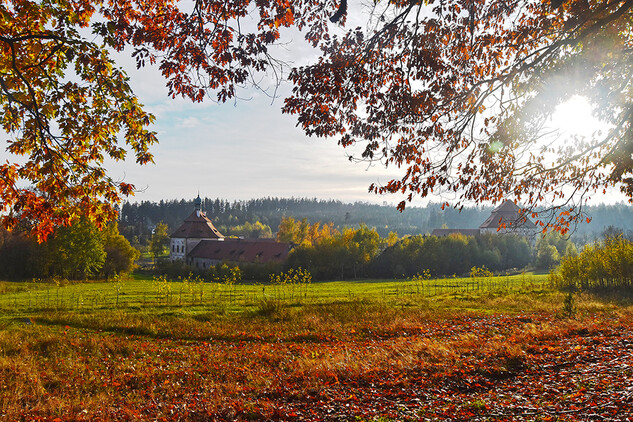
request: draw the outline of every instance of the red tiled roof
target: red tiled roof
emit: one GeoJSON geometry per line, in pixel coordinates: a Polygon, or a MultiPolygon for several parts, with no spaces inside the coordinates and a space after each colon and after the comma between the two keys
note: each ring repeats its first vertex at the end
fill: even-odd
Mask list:
{"type": "Polygon", "coordinates": [[[272,239],[240,239],[226,238],[222,241],[203,240],[187,255],[191,258],[200,258],[221,261],[230,261],[234,262],[238,261],[259,263],[274,262],[283,262],[287,257],[291,248],[291,244],[278,242],[272,239]]]}
{"type": "Polygon", "coordinates": [[[211,221],[206,216],[204,212],[195,211],[190,216],[186,218],[183,224],[175,231],[171,235],[172,238],[191,238],[214,239],[220,239],[224,237],[215,227],[211,221]]]}
{"type": "Polygon", "coordinates": [[[536,225],[528,218],[520,212],[521,210],[515,203],[509,200],[506,200],[493,210],[491,214],[479,227],[483,229],[487,228],[498,229],[501,225],[505,224],[506,230],[519,229],[535,229],[536,225]]]}

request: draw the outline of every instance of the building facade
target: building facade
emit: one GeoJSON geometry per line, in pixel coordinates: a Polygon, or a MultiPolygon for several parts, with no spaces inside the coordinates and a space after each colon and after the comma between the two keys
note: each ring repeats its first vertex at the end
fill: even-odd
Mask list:
{"type": "Polygon", "coordinates": [[[292,248],[290,243],[277,242],[273,239],[247,239],[226,237],[220,233],[202,210],[202,201],[199,195],[194,202],[194,212],[184,220],[183,224],[172,233],[170,245],[170,261],[182,261],[196,268],[205,269],[223,262],[246,263],[258,263],[262,264],[271,262],[280,263],[286,260],[292,248]]]}
{"type": "Polygon", "coordinates": [[[486,220],[476,229],[434,229],[430,235],[441,237],[456,234],[460,234],[466,236],[477,236],[484,233],[502,233],[515,234],[531,238],[535,236],[538,230],[536,224],[529,219],[515,203],[509,200],[506,200],[494,209],[486,220]]]}
{"type": "Polygon", "coordinates": [[[194,212],[186,218],[181,226],[172,233],[170,244],[170,259],[172,262],[177,260],[186,261],[189,253],[203,240],[218,242],[224,241],[224,236],[215,227],[211,221],[202,210],[202,201],[199,195],[194,202],[194,212]]]}

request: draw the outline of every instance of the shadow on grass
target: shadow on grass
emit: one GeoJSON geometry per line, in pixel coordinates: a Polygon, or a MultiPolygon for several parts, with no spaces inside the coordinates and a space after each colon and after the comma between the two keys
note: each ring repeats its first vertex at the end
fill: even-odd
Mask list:
{"type": "Polygon", "coordinates": [[[593,299],[603,303],[620,307],[628,307],[633,306],[633,287],[620,287],[616,288],[599,288],[590,290],[585,292],[593,299]]]}

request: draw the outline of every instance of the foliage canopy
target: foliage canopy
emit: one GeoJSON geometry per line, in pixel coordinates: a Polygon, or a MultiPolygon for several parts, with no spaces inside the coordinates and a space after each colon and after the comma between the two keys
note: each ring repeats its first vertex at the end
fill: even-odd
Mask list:
{"type": "Polygon", "coordinates": [[[110,179],[104,168],[104,159],[123,160],[129,151],[141,164],[153,161],[149,148],[157,138],[148,128],[153,120],[130,89],[127,77],[111,58],[111,51],[130,48],[138,66],[157,63],[171,95],[201,101],[210,95],[220,102],[233,98],[239,85],[254,83],[257,72],[279,70],[282,65],[271,53],[270,47],[281,40],[281,27],[301,29],[310,43],[322,51],[315,64],[293,69],[289,78],[295,86],[283,109],[295,115],[307,135],[337,138],[342,147],[357,144],[365,151],[357,158],[404,168],[404,176],[370,188],[374,193],[402,193],[410,200],[417,196],[441,195],[455,205],[513,198],[531,209],[540,203],[552,204],[551,222],[559,228],[583,215],[571,206],[580,205],[595,192],[618,186],[630,199],[633,195],[631,124],[631,40],[632,0],[564,0],[441,0],[376,2],[366,28],[351,28],[342,36],[330,35],[331,21],[344,26],[348,14],[360,12],[355,5],[331,0],[260,0],[254,1],[196,0],[192,8],[171,0],[42,0],[1,0],[0,7],[0,103],[3,129],[10,135],[7,150],[22,159],[0,163],[0,205],[4,226],[12,227],[20,218],[30,221],[41,240],[60,224],[68,224],[82,213],[100,225],[115,215],[115,204],[135,189],[131,184],[110,179]],[[609,128],[581,140],[543,138],[544,123],[558,104],[576,94],[586,96],[609,128]],[[247,18],[257,25],[244,24],[247,18]]]}
{"type": "Polygon", "coordinates": [[[595,192],[618,186],[630,197],[633,192],[631,130],[631,1],[525,1],[448,0],[424,2],[392,1],[379,16],[374,30],[351,29],[344,37],[333,37],[321,43],[323,55],[317,64],[293,70],[291,77],[296,86],[293,95],[286,100],[285,111],[298,114],[300,124],[308,134],[338,137],[340,145],[364,144],[363,158],[406,168],[405,175],[382,186],[374,185],[369,189],[377,193],[400,192],[409,196],[443,194],[457,203],[514,198],[530,208],[543,203],[558,205],[550,210],[554,225],[560,228],[582,215],[566,205],[580,205],[595,192]],[[544,126],[557,105],[575,95],[586,96],[596,107],[595,114],[611,128],[583,139],[545,136],[544,126]]]}

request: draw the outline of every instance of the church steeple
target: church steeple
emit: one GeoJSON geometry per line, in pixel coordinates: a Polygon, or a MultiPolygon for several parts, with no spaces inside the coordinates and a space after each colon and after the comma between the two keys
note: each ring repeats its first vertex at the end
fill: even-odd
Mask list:
{"type": "Polygon", "coordinates": [[[200,197],[199,192],[198,195],[196,199],[194,201],[194,208],[197,216],[200,216],[202,211],[202,201],[200,197]]]}

